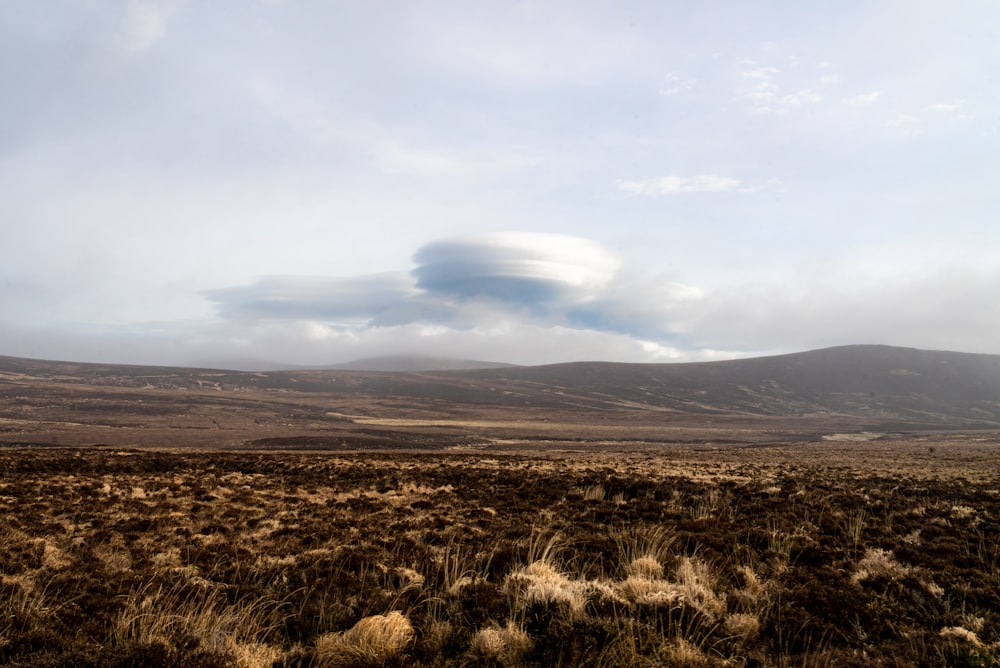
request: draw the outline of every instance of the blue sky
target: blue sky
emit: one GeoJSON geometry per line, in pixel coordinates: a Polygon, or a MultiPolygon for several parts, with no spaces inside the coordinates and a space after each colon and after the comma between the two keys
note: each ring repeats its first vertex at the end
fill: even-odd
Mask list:
{"type": "Polygon", "coordinates": [[[940,2],[344,2],[309,0],[8,0],[0,10],[0,354],[94,361],[178,364],[263,361],[322,365],[375,355],[416,353],[528,363],[576,360],[683,361],[786,352],[850,343],[873,343],[1000,354],[1000,51],[995,38],[1000,6],[991,1],[940,2]]]}

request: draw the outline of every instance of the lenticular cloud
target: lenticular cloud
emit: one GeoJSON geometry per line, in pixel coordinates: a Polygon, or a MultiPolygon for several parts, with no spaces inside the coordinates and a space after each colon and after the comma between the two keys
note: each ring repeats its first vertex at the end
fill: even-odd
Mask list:
{"type": "Polygon", "coordinates": [[[418,267],[413,271],[417,287],[431,294],[461,298],[479,298],[518,304],[585,300],[599,294],[613,279],[621,267],[621,262],[616,256],[595,242],[571,236],[534,233],[499,233],[434,242],[424,246],[414,255],[418,267]]]}
{"type": "Polygon", "coordinates": [[[624,276],[624,264],[618,256],[594,241],[571,236],[535,233],[499,233],[435,241],[420,248],[414,256],[415,266],[411,271],[352,277],[273,277],[261,279],[252,285],[206,292],[223,318],[274,322],[302,320],[360,328],[402,327],[416,324],[460,330],[488,327],[501,323],[622,333],[665,334],[668,304],[645,305],[635,296],[655,293],[654,285],[638,290],[624,276]]]}

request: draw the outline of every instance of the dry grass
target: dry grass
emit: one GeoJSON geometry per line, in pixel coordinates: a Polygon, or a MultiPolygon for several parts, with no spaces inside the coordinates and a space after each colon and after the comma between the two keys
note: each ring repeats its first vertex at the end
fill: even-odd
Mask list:
{"type": "Polygon", "coordinates": [[[193,656],[194,666],[447,665],[642,666],[675,665],[843,665],[863,656],[886,665],[991,665],[1000,651],[1000,616],[995,605],[1000,517],[1000,477],[957,485],[932,475],[873,475],[859,467],[757,461],[758,448],[689,459],[681,476],[676,460],[640,453],[625,456],[310,455],[62,451],[0,452],[0,665],[178,665],[193,656]],[[583,490],[599,486],[603,491],[585,500],[583,490]]]}
{"type": "Polygon", "coordinates": [[[415,635],[414,628],[408,619],[399,611],[393,611],[384,615],[375,615],[363,618],[346,632],[324,634],[316,639],[316,655],[318,666],[334,668],[345,666],[368,665],[378,664],[401,654],[412,641],[415,635]]]}
{"type": "Polygon", "coordinates": [[[162,645],[180,651],[193,639],[204,649],[221,654],[239,654],[246,661],[269,652],[265,645],[259,642],[275,625],[272,606],[263,601],[229,603],[223,593],[217,589],[191,589],[182,585],[166,588],[147,585],[139,588],[127,596],[112,629],[111,642],[117,645],[162,645]]]}
{"type": "Polygon", "coordinates": [[[864,557],[859,561],[855,570],[851,577],[851,581],[857,584],[869,579],[882,578],[890,580],[899,580],[911,572],[910,568],[898,562],[891,551],[875,548],[866,550],[864,557]]]}
{"type": "Polygon", "coordinates": [[[525,655],[533,648],[533,641],[526,631],[512,621],[508,621],[506,625],[502,627],[496,624],[478,631],[473,637],[470,644],[470,649],[473,653],[485,658],[497,661],[501,666],[510,667],[523,665],[525,655]]]}

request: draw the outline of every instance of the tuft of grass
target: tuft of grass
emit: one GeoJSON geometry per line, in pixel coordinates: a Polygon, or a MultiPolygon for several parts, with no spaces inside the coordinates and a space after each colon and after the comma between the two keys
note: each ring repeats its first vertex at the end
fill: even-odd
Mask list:
{"type": "Polygon", "coordinates": [[[672,554],[674,545],[676,541],[676,534],[663,525],[642,525],[619,533],[615,537],[621,561],[627,575],[637,575],[636,570],[647,573],[657,570],[657,577],[662,576],[662,564],[668,560],[672,554]]]}
{"type": "Polygon", "coordinates": [[[114,623],[111,634],[111,643],[118,646],[137,645],[146,646],[159,644],[175,650],[188,649],[193,640],[199,649],[227,655],[258,656],[262,655],[261,642],[267,634],[277,626],[273,613],[273,606],[262,600],[230,603],[222,592],[216,589],[191,589],[180,586],[154,588],[148,584],[133,591],[125,597],[124,604],[114,623]]]}
{"type": "Polygon", "coordinates": [[[587,600],[587,587],[584,581],[572,580],[558,570],[551,564],[542,560],[538,560],[508,575],[505,585],[505,589],[514,602],[517,609],[523,609],[528,606],[538,604],[544,606],[566,606],[570,617],[575,619],[583,616],[587,600]]]}
{"type": "Polygon", "coordinates": [[[869,579],[883,578],[891,580],[897,580],[903,578],[911,572],[911,568],[896,561],[894,554],[890,551],[877,548],[867,549],[864,556],[858,563],[854,572],[850,578],[853,583],[858,584],[869,579]]]}
{"type": "Polygon", "coordinates": [[[862,539],[863,533],[867,523],[867,514],[864,509],[860,509],[850,515],[847,521],[846,530],[848,536],[851,540],[856,550],[862,539]]]}
{"type": "Polygon", "coordinates": [[[342,633],[328,633],[320,636],[315,640],[317,665],[321,668],[343,666],[376,664],[401,655],[415,637],[415,631],[408,618],[397,610],[384,615],[375,615],[362,618],[350,629],[342,633]]]}
{"type": "Polygon", "coordinates": [[[534,642],[524,629],[512,621],[508,621],[506,625],[502,627],[495,625],[481,629],[473,636],[470,645],[470,649],[474,654],[486,659],[491,659],[506,667],[511,667],[523,665],[524,658],[532,649],[534,642]]]}

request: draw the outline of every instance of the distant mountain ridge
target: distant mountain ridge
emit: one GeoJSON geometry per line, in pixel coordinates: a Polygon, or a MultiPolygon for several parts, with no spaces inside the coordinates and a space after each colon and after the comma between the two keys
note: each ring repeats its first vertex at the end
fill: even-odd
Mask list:
{"type": "Polygon", "coordinates": [[[428,356],[406,355],[363,358],[345,363],[323,366],[321,369],[394,372],[414,372],[448,370],[465,370],[480,369],[509,368],[517,365],[506,363],[428,356]]]}
{"type": "Polygon", "coordinates": [[[5,374],[22,374],[58,382],[139,387],[201,388],[210,383],[235,388],[397,397],[455,404],[522,406],[568,410],[630,409],[697,415],[795,416],[843,416],[878,422],[935,425],[1000,426],[1000,355],[960,353],[871,345],[855,345],[777,356],[713,362],[653,364],[582,362],[539,366],[454,370],[361,371],[355,370],[298,370],[251,373],[215,370],[60,363],[0,357],[0,382],[5,374]]]}

